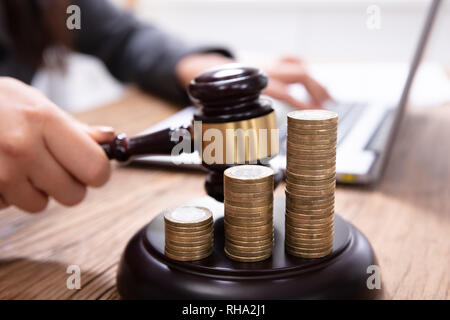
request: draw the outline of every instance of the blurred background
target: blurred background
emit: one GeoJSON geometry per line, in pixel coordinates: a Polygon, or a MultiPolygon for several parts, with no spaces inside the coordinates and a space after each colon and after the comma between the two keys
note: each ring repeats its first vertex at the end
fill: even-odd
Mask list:
{"type": "MultiPolygon", "coordinates": [[[[142,21],[153,24],[179,37],[198,44],[217,44],[227,46],[245,63],[258,65],[281,55],[296,55],[307,61],[314,76],[326,84],[333,95],[342,100],[391,100],[398,94],[414,51],[430,0],[389,0],[379,1],[355,0],[110,0],[116,5],[135,14],[142,21]],[[384,95],[380,98],[379,93],[382,87],[384,95]]],[[[125,88],[111,77],[101,62],[93,58],[73,53],[69,59],[66,74],[53,70],[41,70],[35,78],[33,85],[41,89],[54,101],[64,109],[75,112],[85,110],[119,99],[125,88]]],[[[416,107],[437,105],[450,100],[450,0],[444,0],[429,43],[423,63],[415,80],[410,99],[412,105],[416,107]]],[[[293,94],[306,97],[301,87],[293,88],[293,94]]]]}

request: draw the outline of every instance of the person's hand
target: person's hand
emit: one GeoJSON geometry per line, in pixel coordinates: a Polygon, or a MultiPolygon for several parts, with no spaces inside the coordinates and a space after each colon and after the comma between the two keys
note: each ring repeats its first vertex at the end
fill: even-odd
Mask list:
{"type": "MultiPolygon", "coordinates": [[[[285,102],[295,107],[304,109],[321,107],[326,101],[331,99],[330,95],[324,87],[313,78],[309,74],[303,61],[294,57],[284,57],[268,65],[262,67],[269,77],[269,83],[264,93],[274,98],[285,102]],[[295,83],[299,83],[303,85],[311,98],[311,104],[307,104],[294,98],[288,91],[288,86],[295,83]]],[[[214,53],[208,53],[206,54],[193,54],[185,57],[177,64],[176,71],[178,79],[183,86],[187,87],[190,81],[196,76],[207,69],[230,63],[235,62],[233,59],[214,53]]]]}
{"type": "Polygon", "coordinates": [[[50,196],[63,205],[74,205],[82,201],[86,192],[86,186],[98,187],[106,183],[110,174],[110,164],[104,152],[97,142],[106,142],[114,139],[114,131],[110,128],[98,127],[90,127],[79,122],[53,104],[45,96],[35,89],[11,78],[0,77],[0,209],[12,205],[28,212],[40,212],[46,207],[50,196]]]}
{"type": "Polygon", "coordinates": [[[264,92],[265,94],[290,104],[295,107],[303,109],[315,108],[322,107],[324,103],[331,98],[328,92],[324,87],[308,74],[307,68],[302,60],[294,57],[285,57],[274,62],[263,69],[269,77],[269,81],[268,86],[264,92]],[[294,98],[288,91],[288,86],[295,83],[299,83],[303,85],[310,96],[312,104],[307,104],[294,98]]]}

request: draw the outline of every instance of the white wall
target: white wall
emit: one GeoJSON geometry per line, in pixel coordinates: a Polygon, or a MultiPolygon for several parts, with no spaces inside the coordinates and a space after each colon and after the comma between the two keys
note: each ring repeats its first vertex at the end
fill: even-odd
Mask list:
{"type": "MultiPolygon", "coordinates": [[[[154,23],[184,38],[203,43],[222,43],[241,53],[255,53],[272,55],[286,53],[293,53],[316,59],[371,60],[402,60],[409,59],[411,50],[417,39],[430,0],[416,0],[412,1],[400,0],[371,1],[365,0],[271,0],[137,0],[136,14],[143,20],[154,23]],[[376,4],[381,10],[381,30],[369,30],[366,25],[368,17],[366,11],[369,6],[376,4]]],[[[432,44],[429,57],[450,63],[450,0],[443,0],[444,4],[432,44]]]]}

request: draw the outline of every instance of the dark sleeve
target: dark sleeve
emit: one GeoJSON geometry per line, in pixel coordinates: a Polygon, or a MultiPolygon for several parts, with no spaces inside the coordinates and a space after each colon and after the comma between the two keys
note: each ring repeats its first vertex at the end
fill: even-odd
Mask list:
{"type": "Polygon", "coordinates": [[[179,83],[175,74],[175,66],[180,59],[188,54],[212,52],[219,53],[231,58],[231,53],[226,49],[218,47],[195,47],[167,34],[153,26],[140,23],[129,13],[119,10],[105,0],[73,0],[74,4],[78,5],[81,10],[81,29],[75,31],[74,47],[77,51],[98,57],[103,61],[113,76],[123,82],[137,83],[143,89],[154,93],[178,103],[187,103],[187,96],[184,89],[179,83]]]}

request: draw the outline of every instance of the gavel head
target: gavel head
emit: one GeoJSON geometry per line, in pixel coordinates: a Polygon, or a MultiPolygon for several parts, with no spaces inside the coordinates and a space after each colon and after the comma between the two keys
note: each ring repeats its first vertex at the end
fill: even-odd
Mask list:
{"type": "Polygon", "coordinates": [[[218,201],[223,201],[223,171],[230,166],[245,164],[267,164],[270,159],[278,153],[279,147],[279,139],[275,115],[269,100],[259,98],[262,91],[267,85],[269,79],[263,72],[255,68],[245,67],[238,64],[229,64],[216,69],[209,70],[193,79],[188,88],[188,93],[192,102],[198,108],[194,116],[194,142],[201,141],[201,151],[202,163],[209,171],[205,184],[206,192],[218,201]]]}

